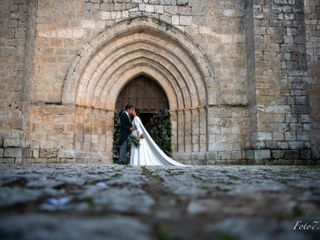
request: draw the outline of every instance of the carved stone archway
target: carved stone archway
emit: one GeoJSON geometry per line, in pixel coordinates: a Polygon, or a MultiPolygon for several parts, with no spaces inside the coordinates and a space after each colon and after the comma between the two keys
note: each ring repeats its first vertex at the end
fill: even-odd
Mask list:
{"type": "Polygon", "coordinates": [[[161,87],[154,80],[147,76],[143,75],[139,75],[131,80],[121,91],[117,99],[116,108],[117,111],[120,111],[124,109],[126,104],[132,104],[134,107],[139,109],[140,113],[156,113],[163,110],[169,110],[169,106],[167,98],[165,93],[161,87]]]}
{"type": "Polygon", "coordinates": [[[123,21],[101,33],[98,37],[87,43],[74,60],[65,79],[62,98],[63,104],[72,104],[76,106],[76,114],[75,149],[81,151],[101,152],[104,159],[111,159],[113,113],[115,109],[117,98],[121,90],[130,80],[139,75],[147,75],[156,81],[164,90],[168,99],[170,108],[173,128],[173,148],[174,156],[178,159],[182,159],[193,154],[205,153],[208,149],[207,106],[217,104],[220,95],[219,84],[215,76],[211,65],[206,56],[197,45],[195,45],[191,38],[180,30],[156,19],[144,17],[123,21]],[[103,123],[99,123],[103,128],[92,123],[90,127],[80,126],[87,121],[83,120],[89,115],[97,115],[97,119],[103,119],[103,123]],[[100,145],[100,138],[105,140],[100,145]]]}

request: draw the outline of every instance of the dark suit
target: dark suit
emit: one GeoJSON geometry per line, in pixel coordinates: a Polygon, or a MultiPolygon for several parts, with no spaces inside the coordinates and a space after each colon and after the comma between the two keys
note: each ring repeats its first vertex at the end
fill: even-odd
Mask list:
{"type": "Polygon", "coordinates": [[[130,129],[132,126],[131,120],[130,120],[128,116],[125,112],[121,112],[120,115],[120,143],[119,141],[120,147],[119,164],[124,164],[125,162],[127,148],[128,142],[128,138],[131,132],[130,129]]]}

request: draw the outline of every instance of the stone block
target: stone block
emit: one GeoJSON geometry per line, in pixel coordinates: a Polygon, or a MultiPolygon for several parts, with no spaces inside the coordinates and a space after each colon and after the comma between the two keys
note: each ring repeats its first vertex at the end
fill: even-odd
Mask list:
{"type": "Polygon", "coordinates": [[[67,158],[65,159],[70,158],[75,158],[76,155],[74,150],[68,150],[60,149],[58,152],[57,156],[59,157],[57,158],[67,158]]]}
{"type": "Polygon", "coordinates": [[[5,148],[4,157],[15,158],[23,157],[22,156],[22,149],[20,148],[5,148]]]}
{"type": "Polygon", "coordinates": [[[273,132],[272,135],[272,139],[276,141],[280,141],[284,140],[284,134],[281,132],[273,132]]]}
{"type": "Polygon", "coordinates": [[[25,150],[24,148],[23,155],[25,158],[32,158],[33,156],[33,150],[28,148],[26,148],[25,150]]]}
{"type": "Polygon", "coordinates": [[[146,7],[147,6],[143,3],[140,3],[139,6],[139,11],[145,11],[146,7]]]}
{"type": "Polygon", "coordinates": [[[160,13],[164,13],[164,6],[160,5],[155,5],[154,8],[155,12],[160,13]]]}
{"type": "Polygon", "coordinates": [[[38,158],[39,156],[39,149],[33,149],[33,156],[34,158],[38,158]]]}
{"type": "Polygon", "coordinates": [[[265,109],[265,112],[270,113],[290,113],[291,111],[291,107],[287,105],[273,105],[275,106],[270,106],[265,109]]]}
{"type": "Polygon", "coordinates": [[[278,164],[287,165],[293,164],[294,162],[294,160],[290,159],[279,159],[275,162],[278,164]]]}
{"type": "Polygon", "coordinates": [[[217,152],[215,151],[209,151],[206,155],[206,159],[209,160],[217,160],[218,159],[217,156],[217,152]]]}
{"type": "Polygon", "coordinates": [[[289,141],[293,141],[296,140],[296,133],[294,132],[286,132],[285,134],[284,132],[285,140],[289,141]]]}
{"type": "Polygon", "coordinates": [[[121,11],[126,9],[126,4],[128,3],[114,3],[114,10],[117,11],[121,11]]]}
{"type": "Polygon", "coordinates": [[[288,149],[289,147],[288,142],[284,141],[280,141],[276,142],[278,148],[281,149],[288,149]]]}
{"type": "Polygon", "coordinates": [[[303,124],[303,131],[309,132],[311,129],[312,124],[310,123],[306,123],[308,124],[303,124]]]}
{"type": "Polygon", "coordinates": [[[24,39],[26,34],[25,28],[15,28],[15,38],[18,39],[24,39]]]}
{"type": "Polygon", "coordinates": [[[271,153],[272,158],[275,159],[284,159],[285,157],[285,152],[282,150],[272,150],[271,153]]]}
{"type": "Polygon", "coordinates": [[[223,11],[223,15],[226,17],[230,17],[234,15],[235,14],[235,10],[233,9],[226,9],[223,11]]]}
{"type": "Polygon", "coordinates": [[[232,160],[228,160],[227,163],[228,164],[232,164],[230,165],[235,164],[241,164],[241,160],[239,159],[230,159],[232,160]]]}
{"type": "Polygon", "coordinates": [[[1,164],[14,164],[15,162],[15,158],[11,158],[7,157],[9,158],[1,158],[0,161],[1,164]]]}
{"type": "Polygon", "coordinates": [[[314,149],[312,151],[312,159],[317,160],[319,160],[320,162],[320,150],[314,149]]]}
{"type": "Polygon", "coordinates": [[[300,159],[300,151],[296,150],[288,150],[286,151],[285,152],[285,159],[294,160],[300,159]]]}
{"type": "Polygon", "coordinates": [[[307,123],[311,122],[311,120],[309,114],[300,114],[302,115],[298,115],[298,121],[302,123],[307,123]]]}
{"type": "Polygon", "coordinates": [[[75,163],[75,158],[60,158],[60,163],[65,164],[70,164],[75,163]]]}
{"type": "Polygon", "coordinates": [[[191,15],[191,8],[190,7],[180,6],[178,8],[178,13],[182,15],[191,15]]]}
{"type": "Polygon", "coordinates": [[[40,149],[39,153],[39,157],[42,158],[56,158],[57,156],[58,150],[54,149],[40,149]]]}
{"type": "Polygon", "coordinates": [[[189,4],[189,0],[176,0],[176,4],[179,5],[183,5],[184,6],[189,4]]]}
{"type": "Polygon", "coordinates": [[[146,4],[145,9],[146,12],[154,12],[155,10],[154,5],[146,4]]]}
{"type": "Polygon", "coordinates": [[[258,132],[257,135],[257,139],[261,141],[266,140],[272,140],[272,133],[266,132],[258,132]]]}
{"type": "Polygon", "coordinates": [[[23,162],[23,158],[21,157],[16,157],[14,163],[17,164],[21,164],[23,162]]]}
{"type": "Polygon", "coordinates": [[[311,159],[312,157],[312,153],[311,149],[302,149],[300,153],[301,155],[301,159],[311,159]]]}
{"type": "Polygon", "coordinates": [[[298,114],[308,114],[310,111],[309,107],[307,106],[309,105],[294,105],[292,108],[292,112],[298,114]]]}
{"type": "Polygon", "coordinates": [[[245,155],[246,159],[247,159],[252,162],[254,159],[254,150],[247,150],[245,153],[245,155]]]}
{"type": "Polygon", "coordinates": [[[48,159],[46,158],[35,158],[34,161],[35,164],[44,164],[48,163],[48,159]]]}
{"type": "Polygon", "coordinates": [[[179,25],[179,15],[173,15],[172,18],[172,24],[175,25],[179,25]]]}
{"type": "Polygon", "coordinates": [[[270,158],[271,156],[271,151],[266,149],[264,150],[260,149],[262,150],[255,150],[254,154],[255,156],[255,160],[266,159],[270,158]]]}
{"type": "Polygon", "coordinates": [[[236,160],[240,160],[241,158],[241,151],[232,151],[231,154],[231,159],[236,160]]]}
{"type": "Polygon", "coordinates": [[[298,132],[297,135],[297,140],[305,141],[309,141],[310,139],[310,133],[306,132],[298,132]]]}
{"type": "Polygon", "coordinates": [[[192,25],[192,16],[186,16],[180,15],[180,19],[179,21],[180,25],[192,25]]]}
{"type": "Polygon", "coordinates": [[[4,149],[2,148],[0,148],[0,158],[4,156],[4,149]]]}
{"type": "Polygon", "coordinates": [[[259,165],[264,165],[266,163],[265,160],[266,159],[255,159],[253,163],[259,165]]]}
{"type": "Polygon", "coordinates": [[[111,12],[107,11],[108,12],[103,11],[99,14],[101,14],[101,18],[104,20],[108,20],[111,19],[111,12]]]}
{"type": "Polygon", "coordinates": [[[56,164],[60,163],[60,159],[58,158],[49,158],[47,161],[47,163],[52,164],[56,164]]]}
{"type": "Polygon", "coordinates": [[[98,160],[96,159],[101,159],[102,157],[101,158],[101,153],[99,152],[91,152],[77,151],[76,153],[75,151],[76,158],[79,159],[87,159],[91,160],[90,159],[94,160],[94,159],[98,160]]]}
{"type": "Polygon", "coordinates": [[[286,114],[286,122],[289,123],[293,123],[291,122],[295,123],[299,120],[297,120],[297,115],[293,114],[286,114]]]}
{"type": "Polygon", "coordinates": [[[289,145],[290,149],[303,149],[304,147],[304,142],[302,141],[291,141],[293,142],[289,142],[289,145]]]}
{"type": "Polygon", "coordinates": [[[160,0],[160,4],[167,5],[175,5],[176,4],[176,0],[160,0]]]}
{"type": "Polygon", "coordinates": [[[218,154],[218,160],[230,160],[231,158],[231,151],[219,151],[218,154]]]}
{"type": "Polygon", "coordinates": [[[21,143],[20,139],[4,139],[3,145],[5,146],[3,147],[19,147],[21,143]]]}
{"type": "Polygon", "coordinates": [[[257,116],[260,122],[274,122],[274,118],[273,114],[263,113],[258,112],[258,116],[257,116]]]}
{"type": "Polygon", "coordinates": [[[308,104],[308,100],[307,96],[296,96],[295,99],[295,103],[298,104],[308,104]]]}
{"type": "Polygon", "coordinates": [[[24,161],[26,164],[34,164],[34,158],[25,158],[24,161]]]}
{"type": "Polygon", "coordinates": [[[164,11],[170,14],[177,14],[178,12],[178,7],[176,6],[165,6],[165,7],[164,11]]]}
{"type": "Polygon", "coordinates": [[[172,24],[172,17],[167,15],[161,15],[160,17],[160,21],[161,20],[169,24],[172,24]]]}

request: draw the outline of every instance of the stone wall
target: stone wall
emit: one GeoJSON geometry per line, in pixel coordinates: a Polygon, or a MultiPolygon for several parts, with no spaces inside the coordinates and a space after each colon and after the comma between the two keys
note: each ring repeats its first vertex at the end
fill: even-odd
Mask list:
{"type": "Polygon", "coordinates": [[[256,91],[255,60],[255,42],[254,33],[253,10],[253,1],[249,0],[244,1],[244,6],[245,12],[244,16],[245,28],[246,56],[247,88],[248,113],[248,138],[249,144],[248,148],[255,145],[256,141],[257,123],[257,104],[256,99],[257,95],[256,91]]]}
{"type": "MultiPolygon", "coordinates": [[[[212,100],[208,110],[189,110],[188,107],[183,108],[184,112],[172,113],[174,130],[173,135],[173,147],[176,151],[175,157],[187,161],[191,160],[198,163],[207,163],[206,158],[212,163],[218,160],[240,160],[246,158],[242,147],[246,145],[246,103],[246,84],[243,21],[242,22],[243,9],[242,5],[233,1],[181,1],[145,1],[133,0],[131,1],[69,1],[63,5],[58,1],[39,1],[37,20],[37,34],[35,60],[36,67],[32,81],[32,101],[37,104],[37,110],[41,106],[46,109],[48,104],[60,104],[63,100],[61,96],[66,75],[74,58],[83,57],[79,50],[102,32],[115,24],[124,20],[139,17],[147,17],[157,19],[166,24],[175,28],[192,37],[192,41],[203,51],[211,64],[215,74],[218,87],[208,91],[217,91],[219,95],[219,104],[226,105],[225,109],[220,111],[216,102],[212,100]],[[211,129],[207,129],[208,116],[217,112],[217,116],[212,116],[209,124],[211,129]],[[213,153],[206,155],[208,149],[213,153]],[[216,122],[220,122],[220,125],[212,125],[216,122]],[[59,13],[60,18],[56,18],[59,13]],[[224,59],[228,59],[227,64],[224,59]]],[[[80,125],[77,112],[76,117],[74,149],[78,151],[88,151],[99,152],[98,156],[103,156],[104,161],[110,161],[110,157],[93,147],[97,144],[104,145],[102,140],[97,143],[96,139],[103,139],[96,134],[89,131],[83,135],[83,130],[88,128],[80,125]]],[[[51,136],[51,141],[48,141],[47,132],[42,132],[40,127],[32,131],[31,136],[37,136],[36,144],[32,143],[32,148],[39,148],[40,141],[43,149],[59,145],[61,135],[51,136]]],[[[81,100],[81,108],[90,107],[82,112],[99,111],[91,109],[92,105],[88,104],[81,100]]],[[[38,110],[31,114],[31,121],[37,118],[38,110]]],[[[106,141],[110,142],[111,136],[108,132],[106,141]]],[[[107,146],[107,151],[111,150],[110,143],[107,146]]],[[[47,118],[55,118],[55,113],[47,118]]],[[[30,122],[31,125],[40,124],[30,122]]],[[[108,118],[108,123],[112,114],[108,118]]],[[[56,128],[47,126],[52,129],[56,128]]]]}
{"type": "Polygon", "coordinates": [[[308,72],[313,78],[313,80],[309,86],[309,94],[311,126],[311,144],[313,151],[313,159],[320,159],[320,94],[320,2],[316,0],[305,0],[305,12],[304,10],[305,16],[306,38],[306,46],[308,66],[308,72]]]}
{"type": "Polygon", "coordinates": [[[240,0],[73,0],[6,0],[1,2],[1,71],[1,113],[0,156],[7,162],[100,162],[111,163],[113,113],[118,94],[128,81],[138,74],[147,74],[160,84],[168,96],[173,125],[172,142],[175,158],[186,163],[206,164],[225,163],[307,163],[310,159],[319,157],[319,46],[319,4],[314,0],[295,0],[240,0]]]}
{"type": "Polygon", "coordinates": [[[307,70],[305,30],[303,5],[303,1],[284,1],[280,0],[268,1],[258,1],[254,1],[253,9],[255,54],[256,101],[257,107],[257,129],[255,143],[252,147],[260,150],[255,150],[252,156],[256,162],[272,161],[281,159],[281,163],[289,163],[303,161],[311,158],[310,143],[310,120],[309,116],[310,110],[307,89],[307,85],[312,79],[308,74],[307,70]]]}
{"type": "Polygon", "coordinates": [[[24,101],[25,97],[24,92],[25,88],[24,79],[24,70],[26,37],[26,33],[28,18],[28,12],[32,11],[33,4],[31,1],[30,6],[24,1],[5,0],[0,2],[0,80],[0,157],[5,162],[14,163],[12,162],[18,163],[22,161],[23,153],[23,149],[26,145],[25,138],[27,128],[24,101]]]}

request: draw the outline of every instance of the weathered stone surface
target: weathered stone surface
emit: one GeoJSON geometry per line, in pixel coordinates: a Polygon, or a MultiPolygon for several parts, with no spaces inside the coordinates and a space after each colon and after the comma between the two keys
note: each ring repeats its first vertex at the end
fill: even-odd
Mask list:
{"type": "Polygon", "coordinates": [[[139,74],[148,75],[161,85],[168,98],[172,118],[173,154],[177,160],[187,163],[205,164],[250,162],[255,163],[285,163],[278,156],[291,154],[290,150],[296,150],[302,164],[320,159],[320,109],[319,24],[319,0],[273,1],[225,0],[198,1],[194,0],[139,0],[89,1],[71,0],[65,3],[53,0],[41,1],[20,1],[2,0],[0,13],[0,148],[1,162],[56,163],[88,162],[93,163],[112,163],[112,148],[113,114],[119,92],[130,79],[139,74]],[[258,151],[284,151],[280,154],[269,154],[260,159],[258,151]],[[256,154],[246,153],[247,149],[258,150],[256,154]],[[311,154],[303,154],[307,149],[311,154]]]}
{"type": "Polygon", "coordinates": [[[5,148],[4,157],[15,158],[21,158],[22,156],[22,149],[20,148],[5,148]]]}
{"type": "Polygon", "coordinates": [[[0,169],[0,231],[3,239],[50,239],[157,239],[161,238],[192,239],[209,239],[214,236],[231,239],[313,239],[319,237],[319,230],[293,230],[298,220],[311,223],[320,215],[319,203],[320,197],[320,167],[294,166],[226,166],[160,167],[132,167],[113,165],[97,165],[65,164],[63,165],[2,165],[0,169]]]}
{"type": "Polygon", "coordinates": [[[145,240],[150,239],[154,239],[151,235],[151,229],[147,226],[143,225],[140,221],[133,218],[122,216],[109,216],[111,217],[101,219],[97,218],[90,218],[80,219],[76,217],[67,218],[64,216],[52,216],[37,214],[29,214],[25,216],[15,217],[10,217],[6,220],[0,219],[3,237],[8,238],[19,235],[23,239],[39,239],[37,238],[52,240],[65,238],[63,239],[78,240],[93,239],[102,240],[107,238],[110,239],[117,239],[121,240],[128,239],[145,240]],[[10,221],[15,221],[14,225],[10,221]],[[86,220],[86,224],[82,223],[86,220]],[[48,231],[43,229],[51,229],[48,231]]]}

